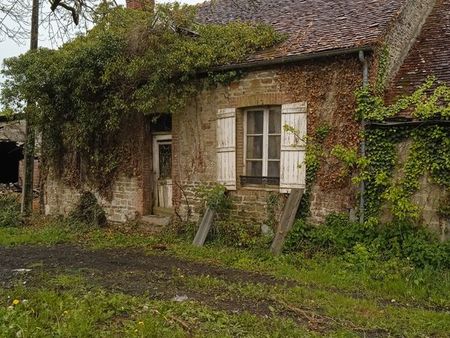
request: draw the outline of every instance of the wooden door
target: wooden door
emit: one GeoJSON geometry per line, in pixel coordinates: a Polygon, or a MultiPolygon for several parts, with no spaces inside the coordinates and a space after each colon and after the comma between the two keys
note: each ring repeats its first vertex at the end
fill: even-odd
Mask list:
{"type": "Polygon", "coordinates": [[[155,179],[155,189],[154,193],[155,197],[155,207],[160,208],[169,209],[173,207],[172,200],[172,135],[158,135],[153,137],[153,164],[155,179]]]}

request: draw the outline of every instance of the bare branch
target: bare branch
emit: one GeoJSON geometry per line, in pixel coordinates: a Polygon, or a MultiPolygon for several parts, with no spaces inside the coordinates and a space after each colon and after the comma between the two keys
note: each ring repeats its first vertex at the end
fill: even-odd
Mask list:
{"type": "MultiPolygon", "coordinates": [[[[40,13],[40,31],[47,31],[47,35],[53,45],[57,45],[73,37],[78,32],[84,31],[93,26],[95,10],[99,3],[107,0],[41,0],[40,13]]],[[[22,42],[29,37],[31,17],[31,0],[1,0],[0,5],[0,41],[7,39],[11,39],[18,43],[22,42]]],[[[110,4],[117,6],[116,0],[112,0],[110,4]]]]}

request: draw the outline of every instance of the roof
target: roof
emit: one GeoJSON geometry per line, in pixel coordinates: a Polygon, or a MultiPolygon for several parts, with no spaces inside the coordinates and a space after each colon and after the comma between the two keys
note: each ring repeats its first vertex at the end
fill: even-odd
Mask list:
{"type": "Polygon", "coordinates": [[[15,142],[20,145],[25,142],[25,120],[15,120],[17,121],[4,122],[0,122],[0,142],[15,142]]]}
{"type": "Polygon", "coordinates": [[[251,62],[320,53],[340,49],[351,49],[376,45],[381,40],[393,21],[401,12],[407,0],[249,0],[245,1],[233,0],[216,0],[199,5],[198,18],[200,22],[209,23],[226,23],[237,20],[255,22],[261,22],[272,25],[276,31],[288,34],[288,39],[278,46],[258,53],[250,58],[251,62]]]}
{"type": "Polygon", "coordinates": [[[393,98],[402,94],[409,94],[419,87],[429,76],[434,75],[439,81],[450,85],[450,0],[437,0],[436,5],[423,26],[420,34],[404,62],[400,68],[391,86],[388,96],[393,98]]]}

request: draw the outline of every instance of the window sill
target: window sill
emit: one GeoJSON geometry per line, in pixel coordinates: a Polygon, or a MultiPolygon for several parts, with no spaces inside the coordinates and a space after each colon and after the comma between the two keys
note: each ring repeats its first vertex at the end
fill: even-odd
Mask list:
{"type": "Polygon", "coordinates": [[[278,186],[263,186],[253,185],[255,186],[250,185],[240,186],[240,190],[254,191],[258,191],[275,192],[280,192],[280,187],[278,186]]]}

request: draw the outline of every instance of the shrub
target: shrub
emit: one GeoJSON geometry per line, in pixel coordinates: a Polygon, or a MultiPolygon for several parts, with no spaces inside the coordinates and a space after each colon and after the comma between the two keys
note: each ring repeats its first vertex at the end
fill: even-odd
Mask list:
{"type": "Polygon", "coordinates": [[[103,209],[99,204],[96,198],[93,193],[89,192],[84,192],[80,197],[79,201],[75,208],[70,214],[70,218],[71,218],[79,222],[82,222],[89,225],[100,226],[104,226],[107,222],[106,215],[103,209]]]}
{"type": "Polygon", "coordinates": [[[286,243],[287,249],[293,251],[302,251],[312,255],[318,252],[336,255],[343,255],[351,264],[362,263],[374,259],[386,261],[398,259],[407,260],[415,266],[420,267],[450,268],[450,242],[441,243],[428,229],[405,222],[399,222],[387,224],[373,224],[369,226],[350,221],[345,216],[335,214],[329,216],[322,226],[313,226],[302,219],[296,222],[286,243]]]}
{"type": "Polygon", "coordinates": [[[18,200],[18,196],[14,194],[4,194],[0,196],[0,227],[10,227],[17,226],[21,223],[20,208],[20,204],[18,200]]]}
{"type": "Polygon", "coordinates": [[[227,190],[225,186],[221,184],[216,184],[212,185],[202,185],[197,188],[196,195],[205,202],[207,207],[209,207],[219,213],[223,213],[229,210],[232,204],[231,199],[227,194],[227,190]]]}
{"type": "Polygon", "coordinates": [[[211,237],[216,240],[226,245],[235,247],[250,248],[255,248],[264,245],[267,240],[267,238],[261,235],[261,231],[259,226],[255,224],[245,224],[232,220],[224,220],[222,221],[216,221],[213,226],[211,233],[211,237]]]}

